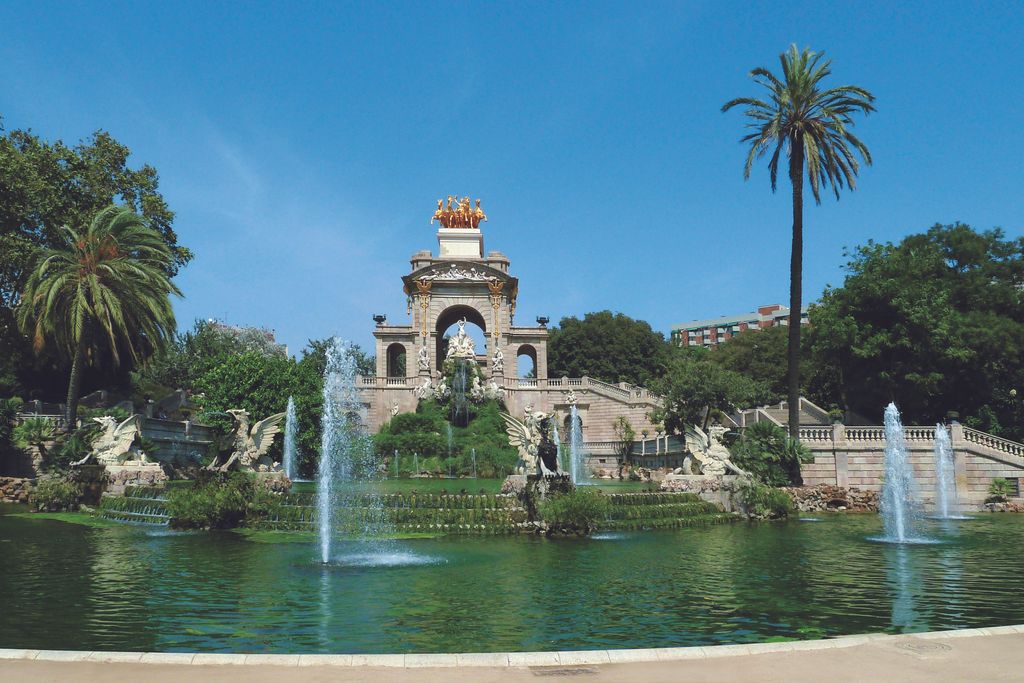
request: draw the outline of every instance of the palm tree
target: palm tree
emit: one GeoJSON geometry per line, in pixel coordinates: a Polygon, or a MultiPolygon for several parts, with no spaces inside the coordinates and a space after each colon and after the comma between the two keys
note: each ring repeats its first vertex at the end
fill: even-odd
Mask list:
{"type": "Polygon", "coordinates": [[[173,254],[158,232],[149,228],[147,222],[127,207],[112,205],[99,212],[84,231],[63,227],[64,245],[41,252],[27,281],[17,313],[18,323],[23,332],[32,335],[37,353],[48,343],[54,344],[58,352],[71,361],[66,413],[66,430],[74,430],[82,373],[85,366],[107,352],[116,366],[125,354],[134,362],[139,362],[167,343],[175,332],[175,320],[169,298],[170,294],[182,295],[167,273],[173,263],[173,254]]]}
{"type": "Polygon", "coordinates": [[[754,162],[774,147],[769,166],[772,192],[776,190],[779,162],[782,151],[787,154],[792,192],[793,227],[792,232],[790,310],[788,337],[788,423],[790,436],[799,438],[799,373],[802,290],[803,212],[803,178],[805,163],[808,181],[816,203],[820,204],[820,190],[831,185],[837,199],[843,187],[854,190],[859,167],[855,152],[870,166],[872,160],[869,150],[849,129],[854,125],[852,113],[872,113],[874,96],[865,89],[850,84],[823,90],[820,83],[830,74],[830,60],[822,61],[823,53],[814,53],[808,47],[799,53],[795,44],[780,56],[783,78],[779,79],[766,68],[755,68],[749,75],[769,92],[769,101],[752,98],[734,98],[722,107],[723,113],[738,105],[745,106],[751,132],[740,140],[750,145],[744,169],[744,178],[748,179],[754,162]]]}

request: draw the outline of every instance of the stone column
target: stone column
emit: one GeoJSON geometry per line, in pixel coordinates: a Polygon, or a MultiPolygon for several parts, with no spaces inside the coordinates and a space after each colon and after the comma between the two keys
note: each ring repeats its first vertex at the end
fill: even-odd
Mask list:
{"type": "Polygon", "coordinates": [[[966,500],[969,496],[966,462],[967,452],[967,443],[965,438],[963,425],[954,420],[949,426],[951,444],[954,460],[954,479],[956,492],[960,500],[966,500]]]}
{"type": "Polygon", "coordinates": [[[837,486],[848,487],[849,483],[848,466],[848,445],[846,439],[845,425],[837,422],[833,424],[833,428],[832,435],[836,484],[837,486]]]}

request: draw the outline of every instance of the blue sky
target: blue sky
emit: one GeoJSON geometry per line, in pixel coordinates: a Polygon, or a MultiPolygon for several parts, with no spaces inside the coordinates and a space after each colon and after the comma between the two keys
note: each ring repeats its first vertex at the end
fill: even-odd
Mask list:
{"type": "Polygon", "coordinates": [[[853,82],[876,94],[878,113],[859,121],[856,131],[872,150],[876,165],[863,170],[857,191],[806,209],[805,295],[809,301],[842,279],[842,248],[874,240],[895,240],[939,222],[959,221],[1020,235],[1024,226],[1024,90],[1021,86],[1024,11],[1018,3],[799,3],[795,2],[623,3],[89,3],[5,2],[0,8],[0,110],[6,129],[28,127],[44,137],[75,141],[102,127],[133,150],[133,163],[155,165],[181,241],[198,255],[178,280],[187,297],[175,306],[182,327],[205,316],[271,328],[297,353],[308,339],[340,334],[372,348],[372,313],[386,313],[393,324],[407,321],[400,280],[414,251],[436,247],[435,230],[428,223],[437,198],[449,194],[480,196],[486,211],[485,248],[506,252],[521,283],[517,323],[609,308],[645,320],[666,333],[671,324],[787,301],[790,209],[787,185],[773,196],[763,165],[744,183],[741,115],[718,112],[725,100],[757,92],[746,74],[757,65],[777,69],[778,56],[791,42],[825,51],[833,61],[834,83],[853,82]]]}

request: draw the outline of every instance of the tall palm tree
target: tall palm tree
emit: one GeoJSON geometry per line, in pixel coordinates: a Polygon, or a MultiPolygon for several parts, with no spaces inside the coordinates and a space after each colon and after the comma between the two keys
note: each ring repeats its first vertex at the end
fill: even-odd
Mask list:
{"type": "Polygon", "coordinates": [[[174,333],[176,324],[169,298],[171,294],[181,296],[181,292],[170,280],[168,271],[173,262],[173,254],[160,235],[128,207],[112,205],[99,211],[84,231],[63,227],[64,245],[41,252],[28,279],[17,311],[18,323],[23,332],[32,335],[37,353],[49,342],[71,362],[66,412],[66,430],[74,430],[82,373],[85,366],[107,353],[117,366],[125,355],[137,363],[165,345],[174,333]]]}
{"type": "Polygon", "coordinates": [[[805,164],[807,177],[815,202],[821,204],[820,189],[831,186],[837,199],[843,187],[854,190],[859,169],[857,154],[870,166],[871,160],[870,150],[849,130],[854,124],[852,115],[858,112],[867,114],[873,111],[874,96],[865,89],[850,84],[824,90],[821,83],[830,73],[830,61],[806,47],[801,53],[794,43],[780,58],[783,77],[779,79],[766,68],[757,68],[749,72],[754,81],[768,91],[768,101],[755,98],[736,98],[722,106],[723,113],[736,106],[744,106],[750,132],[740,140],[750,145],[744,169],[744,178],[748,179],[754,162],[774,147],[769,166],[772,192],[776,191],[779,161],[784,150],[788,158],[792,195],[793,226],[792,231],[790,311],[788,338],[788,422],[790,436],[799,438],[799,373],[802,290],[803,212],[803,179],[805,164]]]}

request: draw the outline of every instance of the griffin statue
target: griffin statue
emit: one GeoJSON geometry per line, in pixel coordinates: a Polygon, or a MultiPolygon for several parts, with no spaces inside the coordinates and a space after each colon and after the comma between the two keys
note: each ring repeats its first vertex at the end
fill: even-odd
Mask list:
{"type": "Polygon", "coordinates": [[[92,419],[101,425],[103,430],[92,443],[92,451],[80,460],[71,464],[76,466],[86,464],[91,458],[101,465],[119,465],[128,460],[146,462],[146,455],[133,447],[136,439],[140,432],[140,416],[136,414],[119,423],[115,417],[109,416],[98,417],[92,419]]]}
{"type": "Polygon", "coordinates": [[[235,467],[242,471],[275,472],[280,470],[280,464],[273,461],[266,455],[286,415],[284,412],[272,415],[250,426],[248,412],[240,408],[226,411],[234,420],[233,452],[223,464],[219,464],[220,457],[216,458],[207,469],[226,472],[235,467]]]}
{"type": "Polygon", "coordinates": [[[509,444],[518,450],[520,458],[517,468],[517,474],[538,474],[543,475],[562,474],[558,458],[558,445],[551,439],[552,427],[552,415],[542,412],[532,410],[532,406],[528,406],[525,413],[525,421],[522,422],[506,413],[499,413],[506,423],[509,437],[509,444]]]}
{"type": "MultiPolygon", "coordinates": [[[[722,437],[728,430],[722,426],[716,425],[710,427],[707,433],[699,427],[695,425],[686,431],[686,447],[698,463],[701,474],[712,476],[719,476],[724,475],[728,472],[743,476],[750,476],[731,462],[729,450],[722,442],[722,437]]],[[[684,462],[684,469],[688,475],[693,472],[689,456],[684,462]]]]}

